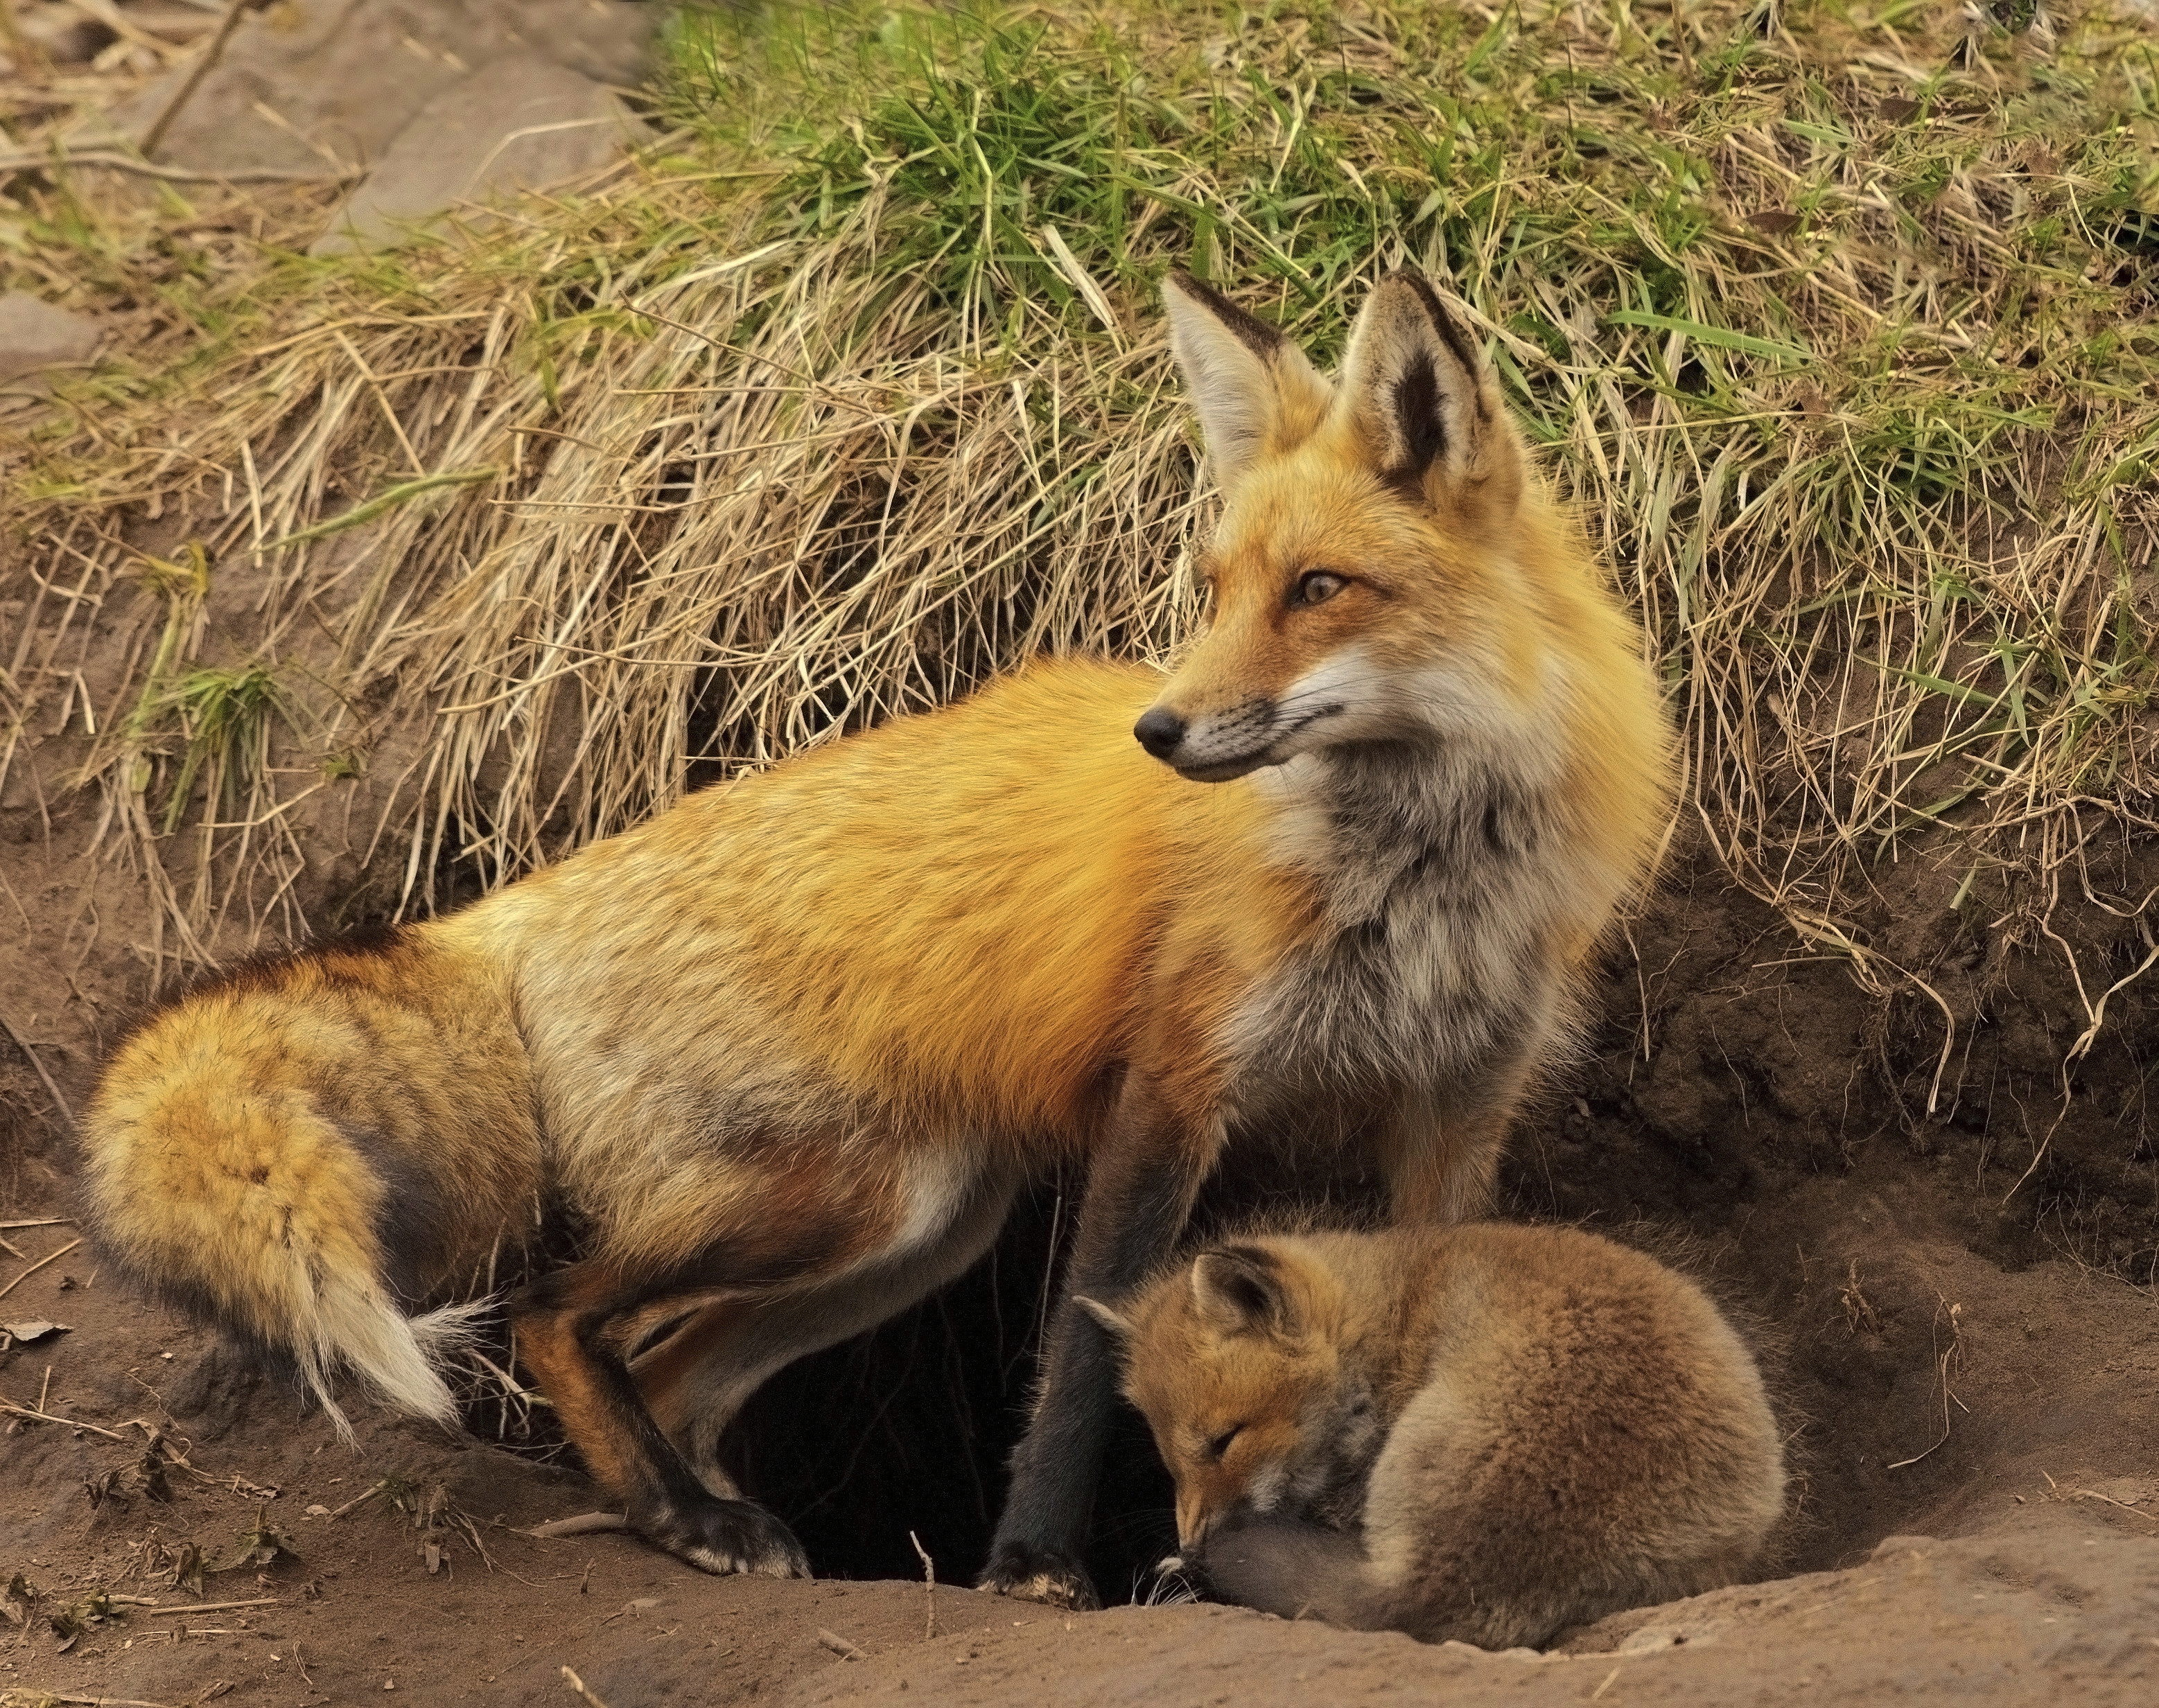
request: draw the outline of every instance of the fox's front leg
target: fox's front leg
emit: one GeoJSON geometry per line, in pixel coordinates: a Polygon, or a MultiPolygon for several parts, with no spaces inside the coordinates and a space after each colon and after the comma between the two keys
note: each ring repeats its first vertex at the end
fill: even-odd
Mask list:
{"type": "Polygon", "coordinates": [[[1168,1255],[1184,1228],[1200,1188],[1222,1146],[1220,1121],[1178,1116],[1152,1079],[1135,1069],[1128,1074],[1088,1181],[1065,1286],[1051,1328],[1042,1388],[1033,1421],[1012,1458],[1011,1486],[980,1589],[1081,1610],[1100,1605],[1081,1560],[1115,1390],[1116,1353],[1106,1331],[1071,1298],[1074,1292],[1114,1299],[1132,1290],[1168,1255]]]}
{"type": "Polygon", "coordinates": [[[1388,1119],[1380,1136],[1380,1157],[1390,1189],[1390,1219],[1395,1224],[1455,1224],[1487,1214],[1509,1131],[1533,1071],[1547,1046],[1540,1033],[1433,1094],[1404,1095],[1388,1119]]]}

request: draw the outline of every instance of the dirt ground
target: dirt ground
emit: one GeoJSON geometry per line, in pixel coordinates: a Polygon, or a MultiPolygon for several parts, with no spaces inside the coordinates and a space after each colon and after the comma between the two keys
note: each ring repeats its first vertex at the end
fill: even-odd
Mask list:
{"type": "MultiPolygon", "coordinates": [[[[1781,1227],[1848,1275],[1851,1250],[1873,1256],[1878,1328],[1849,1328],[1840,1303],[1817,1337],[1874,1375],[1835,1386],[1790,1359],[1784,1381],[1804,1471],[1794,1555],[1851,1562],[1609,1619],[1541,1658],[1344,1633],[1214,1607],[1127,1607],[1079,1617],[976,1596],[947,1582],[929,1600],[920,1581],[784,1583],[705,1578],[619,1535],[538,1540],[521,1529],[595,1505],[577,1473],[412,1424],[362,1415],[358,1451],[207,1335],[109,1286],[80,1247],[28,1276],[5,1301],[4,1319],[73,1325],[3,1355],[0,1395],[69,1423],[11,1417],[0,1469],[0,1567],[37,1592],[23,1626],[0,1638],[0,1695],[162,1702],[346,1703],[387,1691],[418,1701],[571,1701],[563,1665],[613,1708],[663,1703],[1108,1701],[1364,1701],[1442,1691],[1464,1703],[1596,1700],[1665,1703],[1909,1700],[2149,1701],[2159,1681],[2159,1478],[2151,1474],[2159,1350],[2148,1295],[2062,1260],[2011,1271],[1898,1215],[1884,1195],[1833,1181],[1781,1227]],[[64,1647],[50,1621],[100,1592],[132,1597],[64,1647]],[[1948,1437],[1918,1464],[1887,1471],[1883,1453],[1925,1452],[1941,1430],[1935,1347],[1950,1355],[1948,1437]],[[144,1474],[153,1431],[164,1468],[144,1474]],[[186,1572],[190,1545],[209,1569],[186,1572]]],[[[854,1524],[905,1529],[945,1496],[925,1487],[910,1507],[852,1510],[854,1524]]],[[[9,1229],[30,1260],[65,1248],[71,1228],[9,1229]]]]}
{"type": "MultiPolygon", "coordinates": [[[[2159,1219],[2146,1095],[2155,1028],[2141,986],[2120,991],[2063,1100],[2059,1066],[2100,990],[2141,958],[2131,927],[2099,907],[2064,904],[2046,935],[2013,941],[2012,896],[1949,908],[1960,867],[1914,857],[1887,870],[1873,940],[1924,975],[1960,1021],[1934,1117],[1923,1113],[1943,1044],[1940,1011],[1917,991],[1870,996],[1843,963],[1805,957],[1778,921],[1698,855],[1681,866],[1614,959],[1594,1048],[1517,1137],[1504,1212],[1587,1222],[1648,1245],[1704,1276],[1748,1327],[1771,1373],[1792,1442],[1793,1509],[1758,1584],[1609,1621],[1539,1659],[1343,1633],[1210,1607],[1128,1607],[1079,1618],[971,1595],[1022,1413],[1044,1278],[1068,1219],[1049,1182],[979,1271],[874,1336],[785,1372],[750,1409],[739,1451],[746,1476],[797,1527],[826,1578],[808,1585],[707,1580],[620,1535],[539,1540],[522,1529],[598,1504],[541,1414],[477,1395],[468,1440],[358,1410],[359,1448],[339,1446],[327,1421],[199,1329],[127,1296],[66,1222],[2,1228],[0,1323],[70,1325],[0,1351],[0,1575],[23,1581],[0,1634],[0,1698],[347,1703],[370,1691],[432,1700],[572,1700],[564,1664],[606,1703],[920,1700],[1360,1700],[1443,1688],[1455,1699],[1666,1702],[1910,1698],[2150,1700],[2159,1673],[2159,1219]],[[937,1562],[935,1638],[910,1532],[937,1562]]],[[[0,1043],[4,1223],[67,1216],[68,1145],[52,1091],[79,1106],[106,1042],[148,989],[147,905],[129,872],[84,862],[97,803],[63,786],[80,743],[54,732],[8,777],[0,815],[8,976],[0,1010],[30,1052],[0,1043]]],[[[1106,1477],[1093,1568],[1111,1601],[1148,1598],[1147,1565],[1169,1546],[1168,1486],[1130,1419],[1106,1477]]],[[[334,917],[359,856],[322,813],[298,897],[308,918],[334,917]]],[[[2097,894],[2142,893],[2150,856],[2128,848],[2091,875],[2097,894]]]]}

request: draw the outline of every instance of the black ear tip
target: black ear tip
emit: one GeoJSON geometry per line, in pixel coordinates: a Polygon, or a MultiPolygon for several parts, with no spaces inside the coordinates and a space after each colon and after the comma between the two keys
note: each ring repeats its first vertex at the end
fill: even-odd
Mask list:
{"type": "Polygon", "coordinates": [[[1255,316],[1224,296],[1220,290],[1182,270],[1174,270],[1164,275],[1165,298],[1173,291],[1189,305],[1209,313],[1234,339],[1261,361],[1273,361],[1287,339],[1280,329],[1255,316]]]}
{"type": "Polygon", "coordinates": [[[1436,314],[1442,312],[1440,295],[1425,275],[1418,269],[1406,267],[1391,269],[1380,281],[1376,290],[1395,293],[1405,293],[1414,298],[1428,311],[1436,314]]]}
{"type": "MultiPolygon", "coordinates": [[[[1418,303],[1432,325],[1463,370],[1473,377],[1480,373],[1482,365],[1476,347],[1446,300],[1419,270],[1401,267],[1387,272],[1375,289],[1405,291],[1418,303]]],[[[1480,403],[1479,418],[1485,413],[1480,403]]]]}
{"type": "Polygon", "coordinates": [[[1411,299],[1428,308],[1437,300],[1436,292],[1422,272],[1411,267],[1404,267],[1390,269],[1382,275],[1373,288],[1373,297],[1390,297],[1397,300],[1411,299]]]}

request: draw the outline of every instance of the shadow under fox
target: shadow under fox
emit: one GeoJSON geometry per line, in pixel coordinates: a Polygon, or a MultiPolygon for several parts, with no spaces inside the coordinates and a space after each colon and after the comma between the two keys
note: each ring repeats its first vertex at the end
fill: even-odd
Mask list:
{"type": "MultiPolygon", "coordinates": [[[[593,1470],[647,1537],[708,1570],[802,1572],[800,1548],[721,1470],[717,1438],[745,1399],[779,1366],[872,1326],[955,1276],[990,1245],[1020,1183],[1065,1160],[1090,1164],[1069,1285],[1116,1297],[1159,1263],[1231,1136],[1290,1127],[1371,1149],[1403,1219],[1453,1219],[1478,1206],[1528,1079],[1560,1046],[1580,974],[1665,822],[1669,740],[1638,635],[1568,522],[1537,491],[1488,368],[1455,316],[1420,279],[1393,275],[1367,298],[1336,381],[1271,329],[1188,279],[1166,286],[1172,347],[1199,415],[1224,511],[1195,567],[1211,589],[1211,625],[1173,674],[1082,659],[1040,663],[955,706],[891,723],[709,791],[450,916],[249,968],[166,1007],[114,1052],[85,1126],[86,1198],[98,1236],[132,1273],[296,1361],[326,1405],[342,1369],[408,1410],[450,1421],[455,1407],[429,1355],[458,1314],[411,1315],[465,1294],[491,1251],[560,1214],[582,1230],[582,1254],[515,1299],[519,1353],[593,1470]]],[[[1077,1563],[1113,1390],[1112,1350],[1099,1325],[1067,1301],[1054,1318],[1040,1398],[984,1582],[1002,1591],[1085,1605],[1093,1593],[1077,1563]]]]}

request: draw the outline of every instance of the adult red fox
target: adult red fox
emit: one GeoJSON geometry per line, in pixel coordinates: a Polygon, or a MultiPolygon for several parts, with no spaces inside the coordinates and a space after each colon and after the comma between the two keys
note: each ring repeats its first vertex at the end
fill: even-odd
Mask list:
{"type": "Polygon", "coordinates": [[[1179,1550],[1229,1599],[1281,1614],[1498,1648],[1545,1643],[1563,1628],[1731,1582],[1756,1555],[1784,1507],[1781,1438],[1752,1358],[1701,1289],[1644,1255],[1577,1229],[1485,1225],[1255,1237],[1203,1253],[1117,1307],[1080,1299],[1125,1344],[1126,1385],[1176,1478],[1179,1550]]]}
{"type": "MultiPolygon", "coordinates": [[[[489,1253],[547,1223],[575,1231],[580,1254],[512,1299],[520,1356],[596,1476],[647,1538],[709,1571],[804,1573],[799,1545],[720,1470],[717,1440],[747,1396],[780,1366],[872,1325],[956,1276],[990,1245],[1020,1182],[1063,1161],[1090,1167],[1069,1274],[1080,1291],[1118,1292],[1162,1260],[1232,1133],[1285,1129],[1374,1147],[1403,1218],[1453,1219],[1480,1203],[1525,1081],[1556,1044],[1580,972],[1665,822],[1670,740],[1639,636],[1569,523],[1539,494],[1478,349],[1422,280],[1398,273],[1371,291],[1333,385],[1276,331],[1188,278],[1166,288],[1173,349],[1198,408],[1224,511],[1198,567],[1213,592],[1212,626],[1174,673],[1084,660],[1044,661],[937,713],[902,718],[712,790],[447,917],[244,968],[163,1008],[114,1052],[85,1124],[87,1204],[103,1243],[134,1276],[291,1359],[327,1407],[336,1371],[354,1371],[398,1406],[449,1422],[456,1408],[428,1353],[455,1317],[406,1315],[469,1294],[489,1253]]],[[[1115,1379],[1105,1336],[1069,1302],[1055,1315],[1040,1397],[983,1582],[1007,1593],[1091,1605],[1079,1563],[1115,1379]]]]}

